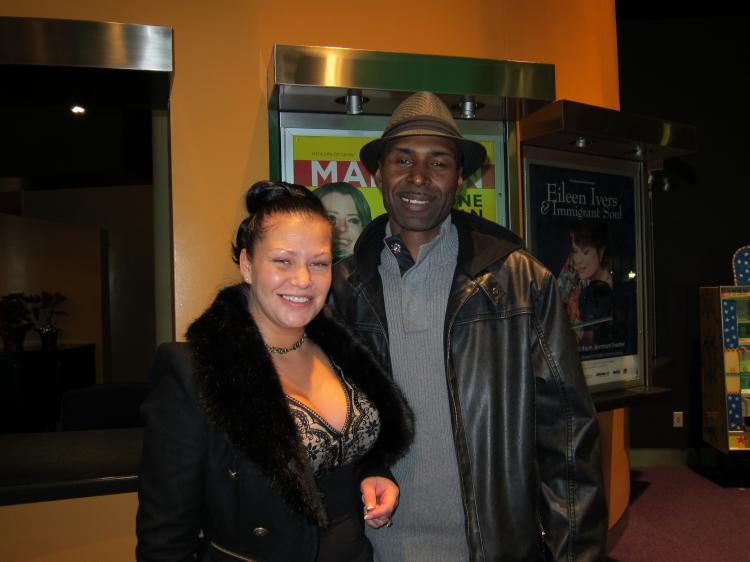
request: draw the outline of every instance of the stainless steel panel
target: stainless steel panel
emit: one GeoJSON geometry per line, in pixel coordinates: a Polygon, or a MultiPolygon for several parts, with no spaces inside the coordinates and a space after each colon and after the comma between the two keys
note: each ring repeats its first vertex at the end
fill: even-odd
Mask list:
{"type": "Polygon", "coordinates": [[[165,72],[173,72],[172,29],[168,27],[147,25],[35,18],[0,17],[0,64],[16,65],[82,67],[105,69],[122,69],[165,72]]]}
{"type": "Polygon", "coordinates": [[[519,122],[521,142],[527,145],[635,161],[658,160],[688,154],[695,151],[697,145],[696,130],[694,126],[563,100],[559,100],[523,117],[519,122]]]}
{"type": "Polygon", "coordinates": [[[549,64],[384,52],[327,47],[276,45],[268,76],[269,107],[283,111],[344,112],[343,106],[335,102],[336,97],[343,97],[348,89],[360,89],[368,100],[364,107],[365,114],[388,115],[409,93],[426,90],[438,93],[449,106],[458,105],[464,95],[473,95],[481,106],[476,113],[477,120],[502,120],[526,106],[519,101],[537,100],[545,103],[555,98],[554,66],[549,64]]]}

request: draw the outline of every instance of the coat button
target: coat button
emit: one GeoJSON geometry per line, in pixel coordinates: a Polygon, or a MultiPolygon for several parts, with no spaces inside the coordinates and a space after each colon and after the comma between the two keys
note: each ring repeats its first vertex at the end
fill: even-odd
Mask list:
{"type": "Polygon", "coordinates": [[[257,527],[253,529],[253,534],[258,537],[264,537],[268,535],[269,534],[269,530],[263,527],[257,527]]]}
{"type": "Polygon", "coordinates": [[[228,469],[228,474],[231,479],[236,480],[238,472],[235,470],[231,468],[228,469]]]}
{"type": "Polygon", "coordinates": [[[499,294],[499,289],[496,287],[492,287],[491,292],[491,294],[495,297],[497,297],[499,294]]]}

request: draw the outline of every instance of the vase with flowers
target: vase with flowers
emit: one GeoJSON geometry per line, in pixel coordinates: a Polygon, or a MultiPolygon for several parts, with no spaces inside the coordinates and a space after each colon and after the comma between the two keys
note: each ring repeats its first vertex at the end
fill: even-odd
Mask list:
{"type": "Polygon", "coordinates": [[[67,314],[58,307],[67,300],[66,296],[58,292],[51,292],[43,291],[39,294],[36,294],[28,296],[31,307],[31,312],[33,319],[34,328],[40,336],[41,346],[42,350],[56,349],[59,330],[55,322],[55,317],[67,314]]]}
{"type": "Polygon", "coordinates": [[[29,296],[20,291],[15,293],[10,293],[0,297],[0,336],[2,339],[5,351],[22,351],[24,346],[25,337],[33,325],[32,319],[29,307],[29,296]]]}

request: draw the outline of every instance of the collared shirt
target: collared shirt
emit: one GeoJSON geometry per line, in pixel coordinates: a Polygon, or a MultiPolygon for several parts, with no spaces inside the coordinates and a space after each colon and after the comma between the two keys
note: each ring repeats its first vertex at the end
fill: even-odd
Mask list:
{"type": "MultiPolygon", "coordinates": [[[[384,239],[385,244],[396,258],[399,266],[400,272],[402,276],[416,263],[408,248],[399,234],[395,234],[384,239]]],[[[387,228],[389,231],[390,227],[388,224],[387,228]]]]}

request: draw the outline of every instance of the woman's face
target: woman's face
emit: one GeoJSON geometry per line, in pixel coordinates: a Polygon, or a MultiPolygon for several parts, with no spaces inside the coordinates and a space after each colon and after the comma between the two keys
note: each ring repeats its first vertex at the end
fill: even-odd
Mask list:
{"type": "Polygon", "coordinates": [[[335,252],[337,256],[346,256],[352,254],[355,242],[363,230],[363,226],[358,214],[353,198],[349,195],[339,193],[335,192],[331,192],[322,197],[322,202],[334,227],[334,236],[335,252]]]}
{"type": "Polygon", "coordinates": [[[322,218],[305,215],[279,213],[266,218],[264,236],[256,242],[250,257],[244,249],[240,256],[240,268],[251,290],[250,311],[264,338],[272,344],[280,345],[291,336],[296,339],[304,328],[319,312],[325,304],[331,283],[331,225],[322,218]]]}
{"type": "Polygon", "coordinates": [[[598,249],[591,245],[579,245],[571,240],[571,261],[578,275],[581,280],[589,280],[597,278],[603,268],[601,262],[605,248],[598,249]]]}

